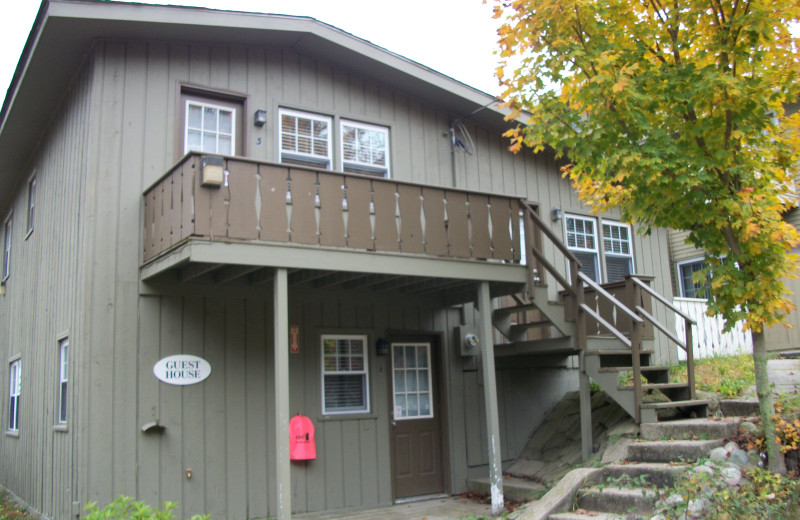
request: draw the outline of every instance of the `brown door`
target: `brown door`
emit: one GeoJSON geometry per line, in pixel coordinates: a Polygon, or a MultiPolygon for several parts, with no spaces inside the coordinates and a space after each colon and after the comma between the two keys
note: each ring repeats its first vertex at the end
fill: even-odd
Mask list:
{"type": "Polygon", "coordinates": [[[393,469],[395,499],[443,493],[444,489],[442,449],[441,417],[435,367],[436,358],[433,354],[430,342],[400,342],[392,344],[392,384],[391,401],[393,416],[392,427],[393,469]]]}

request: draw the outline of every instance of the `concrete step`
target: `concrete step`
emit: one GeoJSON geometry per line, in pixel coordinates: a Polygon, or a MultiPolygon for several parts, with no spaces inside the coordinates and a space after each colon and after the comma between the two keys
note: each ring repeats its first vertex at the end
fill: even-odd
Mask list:
{"type": "Polygon", "coordinates": [[[652,489],[637,487],[594,486],[589,488],[584,488],[578,492],[577,501],[579,508],[589,510],[625,514],[635,513],[640,514],[653,514],[655,507],[655,503],[658,498],[658,493],[652,489]]]}
{"type": "Polygon", "coordinates": [[[611,464],[604,467],[602,474],[602,479],[606,481],[620,481],[625,478],[623,475],[627,475],[631,481],[639,479],[646,483],[660,488],[665,487],[671,487],[691,466],[687,464],[663,463],[630,463],[628,464],[611,464]]]}
{"type": "Polygon", "coordinates": [[[643,439],[655,441],[660,439],[683,440],[706,439],[727,439],[733,437],[737,432],[738,428],[743,420],[739,417],[721,419],[713,418],[679,420],[646,424],[641,424],[640,433],[643,439]]]}
{"type": "Polygon", "coordinates": [[[724,442],[721,438],[710,440],[680,440],[658,441],[645,441],[632,444],[628,446],[628,460],[634,462],[648,462],[665,463],[681,461],[691,461],[706,457],[713,448],[723,446],[724,442]]]}
{"type": "Polygon", "coordinates": [[[724,399],[720,401],[720,410],[725,417],[746,417],[759,415],[759,402],[755,399],[724,399]]]}
{"type": "MultiPolygon", "coordinates": [[[[505,497],[511,500],[522,501],[536,500],[542,497],[547,491],[543,484],[534,481],[513,477],[505,477],[503,480],[503,493],[505,497]]],[[[490,488],[489,477],[485,478],[468,479],[468,490],[473,493],[490,494],[490,488]]]]}

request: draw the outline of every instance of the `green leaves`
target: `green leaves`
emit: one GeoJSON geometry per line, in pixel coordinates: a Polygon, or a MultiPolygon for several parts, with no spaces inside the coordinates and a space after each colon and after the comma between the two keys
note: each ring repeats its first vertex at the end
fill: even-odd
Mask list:
{"type": "Polygon", "coordinates": [[[798,43],[787,26],[800,18],[800,6],[792,0],[707,3],[699,0],[680,0],[670,3],[611,0],[499,0],[494,14],[506,21],[499,32],[501,56],[522,56],[516,68],[504,66],[498,75],[514,120],[522,123],[509,134],[515,152],[524,145],[540,151],[546,146],[568,155],[570,164],[563,170],[584,202],[597,212],[619,206],[624,219],[643,228],[666,227],[690,231],[690,241],[713,258],[725,255],[730,261],[715,270],[710,309],[732,323],[743,318],[754,331],[778,321],[792,309],[782,279],[795,273],[796,259],[788,253],[800,237],[781,217],[798,198],[792,170],[800,159],[800,114],[787,114],[785,108],[800,98],[798,43]]]}

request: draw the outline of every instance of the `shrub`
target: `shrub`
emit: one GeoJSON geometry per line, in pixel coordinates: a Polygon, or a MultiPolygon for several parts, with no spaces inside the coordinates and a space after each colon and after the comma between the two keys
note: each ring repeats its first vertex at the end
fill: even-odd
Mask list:
{"type": "MultiPolygon", "coordinates": [[[[102,509],[100,509],[95,502],[91,502],[85,507],[90,513],[85,516],[86,520],[171,520],[175,517],[172,512],[175,508],[176,504],[172,502],[163,502],[161,510],[154,510],[148,505],[141,501],[135,501],[130,497],[121,495],[102,509]]],[[[210,520],[209,515],[194,515],[190,520],[210,520]]]]}

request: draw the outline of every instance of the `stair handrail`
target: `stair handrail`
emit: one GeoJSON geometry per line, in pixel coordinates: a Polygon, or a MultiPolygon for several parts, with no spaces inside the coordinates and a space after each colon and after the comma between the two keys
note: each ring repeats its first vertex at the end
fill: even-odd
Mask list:
{"type": "Polygon", "coordinates": [[[687,379],[690,400],[696,399],[695,379],[694,368],[695,370],[693,341],[692,336],[692,325],[696,325],[697,322],[686,313],[675,306],[660,294],[643,282],[636,275],[628,275],[626,278],[632,282],[634,291],[634,301],[637,312],[686,352],[687,360],[687,379]],[[654,298],[684,320],[684,330],[685,336],[683,342],[665,326],[659,322],[656,318],[639,304],[640,298],[639,290],[644,290],[654,298]]]}
{"type": "Polygon", "coordinates": [[[629,339],[613,325],[599,315],[596,311],[582,301],[579,306],[582,311],[590,315],[608,330],[624,344],[631,349],[633,378],[635,419],[636,423],[641,423],[642,388],[641,390],[641,359],[643,318],[633,311],[584,273],[578,273],[578,279],[595,291],[596,294],[605,298],[617,309],[627,315],[632,321],[632,327],[631,334],[629,339]]]}
{"type": "MultiPolygon", "coordinates": [[[[537,226],[541,233],[547,237],[550,241],[565,257],[569,263],[571,273],[578,272],[581,267],[581,263],[573,253],[568,250],[561,240],[544,222],[538,215],[535,208],[527,201],[521,200],[521,206],[524,212],[537,226]]],[[[525,221],[527,251],[536,257],[537,262],[544,267],[547,272],[568,292],[573,296],[577,295],[574,284],[566,279],[547,259],[543,252],[538,250],[534,241],[532,232],[529,228],[527,218],[525,221]]],[[[533,279],[533,266],[531,262],[529,268],[531,272],[531,276],[533,279]]]]}

